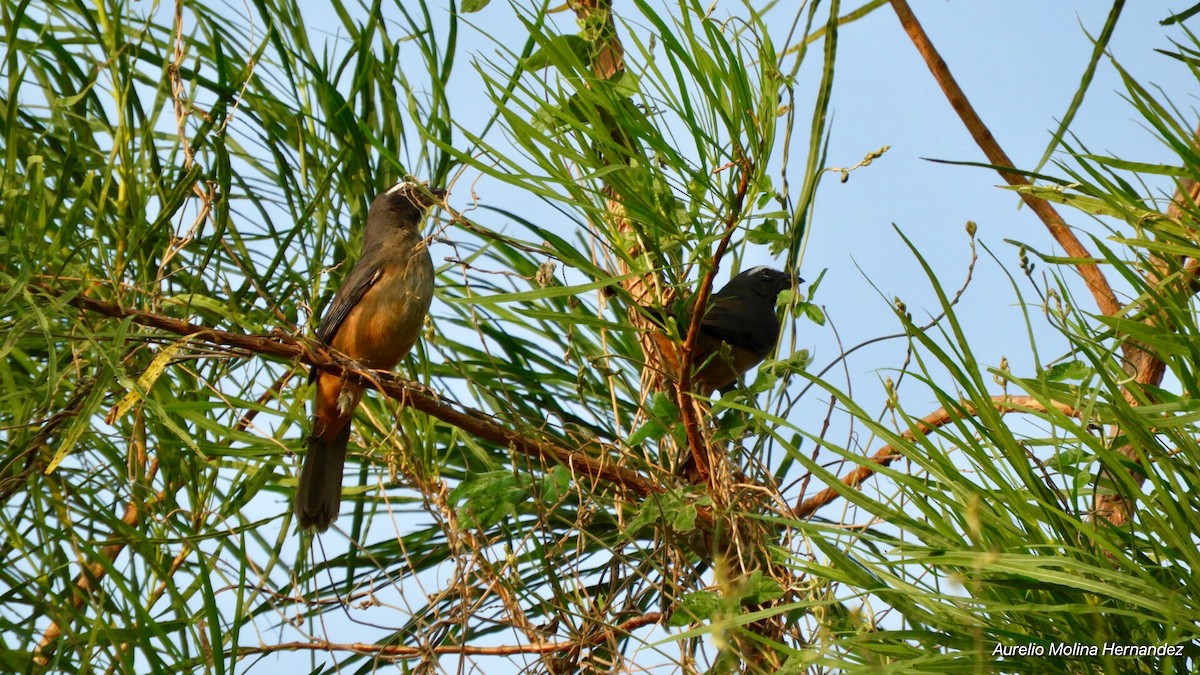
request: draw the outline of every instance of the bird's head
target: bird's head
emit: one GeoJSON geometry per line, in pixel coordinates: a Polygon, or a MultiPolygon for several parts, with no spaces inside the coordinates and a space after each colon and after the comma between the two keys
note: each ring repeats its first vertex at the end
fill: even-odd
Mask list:
{"type": "Polygon", "coordinates": [[[779,293],[793,286],[791,274],[766,266],[758,266],[744,271],[733,278],[717,295],[725,295],[736,294],[742,296],[753,294],[763,298],[773,304],[779,293]]]}
{"type": "Polygon", "coordinates": [[[409,180],[403,180],[376,197],[371,204],[370,213],[386,214],[399,219],[405,224],[418,222],[429,207],[435,204],[445,196],[446,190],[434,188],[409,180]]]}

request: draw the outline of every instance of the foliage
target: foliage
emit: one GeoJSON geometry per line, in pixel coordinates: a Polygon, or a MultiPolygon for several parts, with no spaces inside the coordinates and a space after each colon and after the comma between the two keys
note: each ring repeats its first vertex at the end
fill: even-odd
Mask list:
{"type": "MultiPolygon", "coordinates": [[[[925,263],[922,242],[909,242],[941,304],[937,321],[918,326],[900,302],[895,316],[911,355],[889,378],[889,405],[877,414],[810,368],[796,332],[823,324],[814,282],[785,301],[786,338],[751,383],[698,407],[645,345],[647,305],[665,307],[765,251],[793,271],[800,265],[818,186],[827,170],[824,149],[840,29],[884,3],[871,1],[839,18],[839,5],[739,7],[723,17],[690,0],[665,4],[570,2],[573,14],[514,5],[525,43],[499,40],[484,56],[458,43],[480,1],[446,12],[420,2],[332,7],[338,26],[314,26],[299,2],[260,0],[249,7],[179,3],[178,12],[116,0],[98,4],[5,2],[0,243],[0,351],[0,500],[0,670],[222,672],[274,667],[277,652],[311,650],[320,670],[371,670],[382,660],[430,670],[505,660],[542,671],[629,670],[663,664],[722,672],[899,670],[1187,672],[1193,668],[1199,619],[1196,408],[1196,259],[1194,185],[1200,176],[1191,116],[1128,76],[1130,106],[1179,158],[1177,166],[1154,165],[1093,153],[1067,132],[1095,62],[1052,145],[1058,177],[1016,190],[1109,229],[1089,242],[1105,274],[1133,291],[1119,313],[1092,312],[1067,259],[1027,242],[1010,292],[1023,306],[1037,365],[1029,374],[984,364],[971,349],[952,294],[925,263]],[[402,367],[401,395],[369,395],[358,415],[340,533],[314,540],[294,534],[288,506],[307,427],[305,364],[327,364],[305,337],[357,253],[369,198],[405,174],[452,187],[450,205],[435,216],[434,241],[453,252],[439,263],[438,298],[421,347],[402,367]],[[1187,647],[1183,656],[997,656],[997,646],[1106,643],[1187,647]],[[867,455],[794,414],[806,394],[835,400],[830,416],[859,434],[867,455]],[[699,446],[714,467],[711,481],[686,481],[675,468],[699,446]],[[473,181],[480,178],[521,205],[473,202],[473,181]],[[1146,187],[1150,177],[1170,176],[1180,192],[1166,201],[1146,187]],[[821,72],[811,91],[796,91],[802,63],[821,72]],[[455,85],[470,68],[483,86],[466,96],[455,85]],[[795,32],[777,44],[768,23],[788,19],[795,32]],[[802,176],[786,171],[807,133],[802,176]],[[941,411],[910,410],[931,393],[941,411]],[[839,497],[844,511],[814,511],[839,497]]],[[[1173,57],[1195,71],[1200,44],[1187,32],[1173,57]]],[[[1117,2],[1094,59],[1121,11],[1117,2]]]]}

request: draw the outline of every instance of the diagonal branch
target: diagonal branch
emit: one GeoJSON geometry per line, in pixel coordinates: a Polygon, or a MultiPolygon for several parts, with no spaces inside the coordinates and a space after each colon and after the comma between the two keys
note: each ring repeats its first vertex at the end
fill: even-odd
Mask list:
{"type": "MultiPolygon", "coordinates": [[[[911,10],[906,0],[889,0],[902,25],[953,107],[991,164],[1001,167],[1014,168],[1013,164],[975,111],[911,10]]],[[[1091,262],[1091,255],[1049,203],[1030,194],[1020,192],[1022,199],[1041,220],[1055,239],[1076,262],[1076,268],[1084,279],[1100,310],[1106,316],[1114,316],[1122,309],[1099,266],[1091,262]]],[[[1165,362],[1134,339],[1126,339],[1121,344],[1122,352],[1133,381],[1142,384],[1159,385],[1165,373],[1165,362]]],[[[1123,497],[1097,494],[1095,512],[1113,524],[1121,525],[1131,516],[1132,504],[1123,497]]],[[[1001,170],[1000,174],[1011,186],[1030,185],[1023,176],[1001,170]]],[[[1134,392],[1125,387],[1124,396],[1131,405],[1138,404],[1134,392]]],[[[1122,454],[1132,460],[1135,454],[1131,446],[1121,449],[1122,454]]],[[[1180,186],[1175,200],[1178,205],[1184,196],[1184,186],[1180,186]]]]}
{"type": "MultiPolygon", "coordinates": [[[[841,479],[842,485],[855,489],[882,468],[903,456],[891,444],[878,451],[864,464],[857,467],[841,479]]],[[[916,429],[903,432],[900,437],[906,441],[913,441],[918,434],[925,435],[936,429],[963,418],[975,415],[977,408],[966,403],[964,415],[941,408],[918,421],[916,429]]],[[[1046,413],[1049,409],[1042,402],[1031,397],[1002,395],[992,397],[993,408],[1002,414],[1013,412],[1026,413],[1046,413]]],[[[830,487],[805,500],[793,509],[793,515],[799,519],[806,519],[823,507],[836,500],[841,493],[841,489],[830,487]]],[[[1077,417],[1079,413],[1066,403],[1053,402],[1052,407],[1062,414],[1077,417]]]]}
{"type": "MultiPolygon", "coordinates": [[[[117,318],[127,318],[141,325],[231,348],[243,353],[301,361],[324,371],[353,378],[359,385],[375,389],[417,410],[481,439],[535,458],[561,464],[596,481],[609,483],[618,489],[643,498],[665,492],[665,488],[634,471],[614,464],[605,458],[619,449],[596,442],[576,450],[558,444],[554,439],[533,437],[498,424],[481,411],[445,402],[421,384],[404,380],[393,373],[368,369],[324,346],[308,344],[284,335],[250,335],[214,329],[146,311],[125,308],[79,295],[69,298],[61,291],[42,285],[32,286],[51,296],[65,298],[68,303],[81,309],[117,318]]],[[[712,524],[712,513],[699,507],[698,524],[703,529],[712,524]]]]}
{"type": "MultiPolygon", "coordinates": [[[[1016,168],[977,113],[913,13],[906,0],[889,0],[901,23],[950,103],[989,162],[997,167],[1016,168]]],[[[1107,280],[1097,266],[1091,262],[1092,256],[1049,202],[1021,191],[1021,198],[1038,217],[1069,256],[1079,261],[1075,265],[1086,283],[1102,313],[1107,316],[1114,316],[1121,308],[1107,280]]],[[[1031,185],[1025,177],[1016,173],[999,170],[1001,177],[1012,186],[1031,185]]]]}
{"type": "Polygon", "coordinates": [[[725,223],[725,231],[712,257],[710,269],[702,277],[694,299],[692,314],[679,360],[676,390],[677,400],[697,475],[704,481],[710,481],[710,469],[705,447],[700,431],[700,422],[692,399],[692,356],[696,351],[701,327],[716,275],[742,215],[746,196],[749,188],[750,170],[744,159],[740,162],[741,176],[732,207],[725,223]]]}
{"type": "Polygon", "coordinates": [[[602,631],[577,639],[519,645],[480,646],[464,645],[441,645],[430,647],[387,644],[353,643],[334,643],[325,641],[297,642],[235,648],[238,657],[287,651],[312,651],[345,652],[399,660],[424,657],[430,654],[461,656],[510,656],[522,654],[548,654],[562,652],[571,652],[598,644],[612,636],[626,634],[633,630],[659,623],[664,616],[659,612],[649,612],[602,631]]]}

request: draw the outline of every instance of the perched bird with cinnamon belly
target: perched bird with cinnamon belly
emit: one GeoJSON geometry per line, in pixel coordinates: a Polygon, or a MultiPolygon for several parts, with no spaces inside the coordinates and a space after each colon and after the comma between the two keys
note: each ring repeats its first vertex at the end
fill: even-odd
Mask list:
{"type": "MultiPolygon", "coordinates": [[[[315,333],[319,340],[368,368],[391,370],[409,353],[419,336],[434,293],[434,268],[421,228],[427,209],[446,193],[404,180],[378,196],[370,204],[363,239],[363,253],[335,295],[315,333]]],[[[310,379],[316,383],[312,426],[295,496],[294,511],[300,527],[324,532],[338,516],[344,468],[353,415],[364,389],[340,376],[313,369],[310,379]]]]}

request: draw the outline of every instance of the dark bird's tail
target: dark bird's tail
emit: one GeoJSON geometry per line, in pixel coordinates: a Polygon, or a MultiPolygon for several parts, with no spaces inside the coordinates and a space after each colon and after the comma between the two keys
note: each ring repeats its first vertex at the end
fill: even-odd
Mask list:
{"type": "Polygon", "coordinates": [[[337,517],[340,505],[343,473],[351,427],[348,419],[339,432],[330,436],[314,434],[309,437],[295,497],[294,511],[301,529],[315,529],[320,532],[325,531],[337,517]]]}

